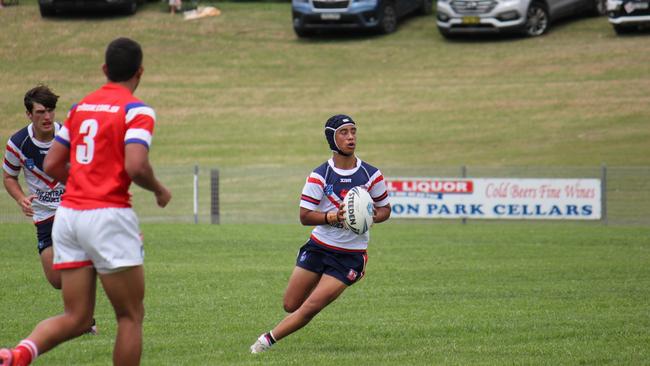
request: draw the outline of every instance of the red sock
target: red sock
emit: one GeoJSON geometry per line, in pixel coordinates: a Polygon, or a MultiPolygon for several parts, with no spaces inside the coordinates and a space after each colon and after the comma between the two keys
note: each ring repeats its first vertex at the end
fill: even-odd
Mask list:
{"type": "Polygon", "coordinates": [[[12,366],[26,366],[30,365],[33,360],[37,357],[38,353],[37,347],[33,341],[27,339],[20,342],[14,350],[14,354],[15,358],[12,366]]]}

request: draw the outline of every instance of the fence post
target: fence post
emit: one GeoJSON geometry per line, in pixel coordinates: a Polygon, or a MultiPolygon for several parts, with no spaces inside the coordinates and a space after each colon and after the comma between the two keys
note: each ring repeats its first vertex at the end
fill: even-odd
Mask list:
{"type": "Polygon", "coordinates": [[[601,221],[606,225],[608,224],[607,209],[607,168],[606,164],[602,164],[601,167],[601,221]]]}
{"type": "Polygon", "coordinates": [[[211,172],[211,224],[220,224],[220,220],[219,197],[219,173],[218,169],[212,169],[211,172]]]}
{"type": "Polygon", "coordinates": [[[198,191],[199,187],[198,186],[198,179],[199,169],[198,165],[195,165],[194,170],[193,191],[193,203],[194,223],[198,225],[198,196],[199,198],[198,191]]]}
{"type": "MultiPolygon", "coordinates": [[[[465,165],[462,165],[461,168],[461,176],[462,178],[466,178],[467,176],[467,170],[465,165]]],[[[467,218],[465,217],[462,218],[462,223],[463,225],[467,223],[467,218]]]]}

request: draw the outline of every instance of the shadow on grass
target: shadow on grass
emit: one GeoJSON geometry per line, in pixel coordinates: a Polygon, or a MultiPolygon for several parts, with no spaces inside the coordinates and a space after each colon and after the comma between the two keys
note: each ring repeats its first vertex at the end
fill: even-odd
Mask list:
{"type": "Polygon", "coordinates": [[[361,29],[334,29],[330,30],[323,30],[315,31],[308,36],[300,37],[296,36],[296,42],[313,43],[343,42],[353,42],[377,38],[384,36],[383,34],[379,34],[377,31],[361,29]]]}
{"type": "Polygon", "coordinates": [[[53,21],[84,21],[88,20],[99,21],[108,21],[127,17],[136,16],[138,12],[150,9],[160,8],[160,3],[149,1],[144,2],[146,3],[139,4],[135,13],[133,14],[128,13],[124,8],[115,7],[97,8],[77,8],[57,10],[57,12],[44,18],[45,19],[53,21]]]}
{"type": "MultiPolygon", "coordinates": [[[[446,41],[453,43],[472,43],[495,42],[511,42],[524,41],[531,38],[538,38],[536,37],[529,37],[517,31],[510,31],[502,33],[487,33],[465,34],[455,34],[447,37],[446,41]]],[[[593,18],[598,16],[580,14],[565,17],[551,23],[548,28],[545,34],[538,37],[545,37],[552,33],[560,32],[572,23],[593,18]]],[[[607,18],[603,16],[604,22],[607,18]]]]}
{"type": "Polygon", "coordinates": [[[612,26],[612,33],[616,36],[623,38],[645,37],[650,36],[650,25],[646,26],[642,26],[632,27],[624,33],[618,33],[617,35],[612,26]]]}
{"type": "MultiPolygon", "coordinates": [[[[354,29],[342,29],[320,30],[314,30],[309,36],[303,37],[297,37],[298,42],[327,42],[358,41],[363,40],[376,39],[387,36],[391,34],[384,34],[376,29],[370,29],[356,28],[354,29]]],[[[400,32],[400,29],[405,27],[408,23],[417,18],[422,17],[435,17],[432,15],[424,15],[414,12],[400,18],[396,32],[400,32]]]]}
{"type": "MultiPolygon", "coordinates": [[[[561,32],[572,23],[589,20],[590,19],[599,18],[603,22],[608,22],[608,18],[605,16],[591,15],[576,15],[559,20],[551,25],[549,32],[561,32]]],[[[650,24],[646,25],[642,25],[630,26],[625,33],[617,34],[613,27],[610,23],[610,35],[622,37],[645,37],[650,35],[650,24]]]]}
{"type": "Polygon", "coordinates": [[[96,10],[92,9],[88,10],[83,10],[75,9],[73,10],[57,11],[56,14],[43,18],[52,21],[84,21],[88,20],[101,21],[108,21],[135,15],[136,14],[126,14],[123,10],[117,9],[108,9],[96,10]]]}

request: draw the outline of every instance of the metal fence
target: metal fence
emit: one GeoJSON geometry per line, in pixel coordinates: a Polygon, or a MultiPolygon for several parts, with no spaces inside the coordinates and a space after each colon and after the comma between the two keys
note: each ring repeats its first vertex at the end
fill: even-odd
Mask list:
{"type": "MultiPolygon", "coordinates": [[[[313,167],[283,166],[262,166],[258,167],[227,167],[218,169],[219,177],[218,192],[219,222],[223,224],[236,223],[297,223],[299,198],[305,179],[313,167]]],[[[133,205],[142,222],[189,222],[210,223],[213,219],[211,212],[212,199],[211,172],[216,167],[198,166],[197,192],[195,192],[195,166],[180,166],[159,166],[155,167],[158,177],[172,190],[173,198],[168,207],[161,209],[157,207],[152,194],[133,185],[133,205]],[[199,207],[195,207],[195,196],[199,207]]],[[[650,226],[650,167],[606,167],[606,197],[607,217],[602,224],[650,226]]],[[[464,167],[381,167],[385,177],[426,177],[517,178],[602,178],[604,167],[541,167],[537,166],[507,167],[468,166],[464,167]]],[[[0,223],[30,222],[21,213],[14,201],[6,194],[0,194],[0,223]]],[[[442,219],[435,222],[455,221],[442,219]]]]}

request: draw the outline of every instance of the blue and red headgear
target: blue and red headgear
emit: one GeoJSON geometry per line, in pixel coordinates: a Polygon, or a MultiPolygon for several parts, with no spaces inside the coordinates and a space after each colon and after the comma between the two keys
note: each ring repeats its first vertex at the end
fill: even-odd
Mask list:
{"type": "Polygon", "coordinates": [[[356,125],[352,118],[346,115],[340,114],[332,116],[328,119],[325,125],[325,136],[329,145],[331,150],[342,155],[349,155],[342,152],[337,145],[335,139],[335,135],[337,130],[345,126],[356,125]]]}

